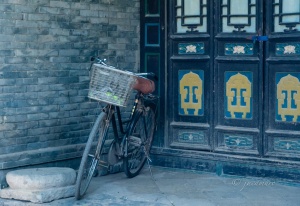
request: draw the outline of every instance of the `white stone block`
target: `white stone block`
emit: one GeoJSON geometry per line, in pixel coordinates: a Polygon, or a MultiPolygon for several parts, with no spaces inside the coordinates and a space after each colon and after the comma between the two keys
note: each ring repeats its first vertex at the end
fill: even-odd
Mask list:
{"type": "Polygon", "coordinates": [[[47,168],[42,168],[24,169],[8,172],[6,176],[6,180],[8,184],[11,189],[36,189],[56,187],[62,187],[75,184],[76,178],[76,173],[74,169],[68,168],[52,167],[47,168]]]}
{"type": "Polygon", "coordinates": [[[75,188],[76,174],[75,170],[69,168],[51,167],[46,168],[24,169],[8,172],[6,176],[6,180],[10,188],[7,188],[0,190],[0,196],[1,198],[22,200],[26,201],[30,201],[36,203],[43,203],[67,197],[74,196],[75,192],[75,188]]]}

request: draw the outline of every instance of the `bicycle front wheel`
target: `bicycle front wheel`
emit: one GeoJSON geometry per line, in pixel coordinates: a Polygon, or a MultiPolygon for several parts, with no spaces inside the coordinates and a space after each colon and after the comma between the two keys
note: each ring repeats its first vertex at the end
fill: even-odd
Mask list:
{"type": "Polygon", "coordinates": [[[95,176],[95,170],[97,166],[98,162],[98,157],[100,157],[101,151],[104,143],[103,139],[106,133],[106,131],[108,127],[105,126],[105,121],[107,117],[107,115],[105,112],[101,112],[99,116],[97,118],[90,134],[84,150],[77,176],[75,190],[75,198],[78,200],[82,198],[87,190],[93,176],[95,176]],[[97,145],[95,143],[96,141],[97,145]]]}
{"type": "Polygon", "coordinates": [[[145,163],[147,158],[149,158],[149,154],[153,139],[155,127],[155,115],[153,107],[146,107],[145,110],[136,115],[134,119],[133,124],[128,134],[127,147],[127,155],[124,159],[123,164],[124,162],[124,171],[127,177],[132,178],[139,174],[145,163]]]}

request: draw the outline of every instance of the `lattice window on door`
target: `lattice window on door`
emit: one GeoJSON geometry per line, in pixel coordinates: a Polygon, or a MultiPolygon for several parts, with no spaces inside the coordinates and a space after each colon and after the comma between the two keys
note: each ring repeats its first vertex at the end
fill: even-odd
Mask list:
{"type": "Polygon", "coordinates": [[[222,32],[255,32],[256,30],[256,9],[257,7],[256,0],[222,0],[221,7],[222,28],[222,32]]]}
{"type": "Polygon", "coordinates": [[[276,32],[293,32],[300,31],[300,0],[274,0],[273,7],[273,11],[274,27],[273,31],[276,32]]]}
{"type": "Polygon", "coordinates": [[[179,33],[201,32],[207,32],[207,0],[177,0],[177,5],[175,6],[176,12],[176,20],[177,28],[176,32],[179,33]]]}

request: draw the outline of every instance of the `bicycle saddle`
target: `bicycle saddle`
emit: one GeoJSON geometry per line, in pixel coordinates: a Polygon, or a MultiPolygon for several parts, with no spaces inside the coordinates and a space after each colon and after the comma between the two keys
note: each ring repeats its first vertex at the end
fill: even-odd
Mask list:
{"type": "Polygon", "coordinates": [[[155,91],[155,84],[152,80],[145,78],[141,77],[137,77],[136,82],[133,86],[133,90],[134,89],[143,93],[143,94],[147,94],[151,93],[155,91]]]}

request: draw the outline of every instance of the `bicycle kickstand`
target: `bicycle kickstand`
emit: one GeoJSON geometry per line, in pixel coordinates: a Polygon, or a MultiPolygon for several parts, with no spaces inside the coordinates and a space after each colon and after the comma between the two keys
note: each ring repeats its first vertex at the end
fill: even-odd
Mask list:
{"type": "Polygon", "coordinates": [[[145,148],[145,145],[144,147],[144,152],[146,156],[147,160],[148,167],[150,172],[151,177],[153,178],[152,169],[151,171],[151,166],[150,162],[152,162],[151,158],[150,158],[148,153],[145,148]]]}

